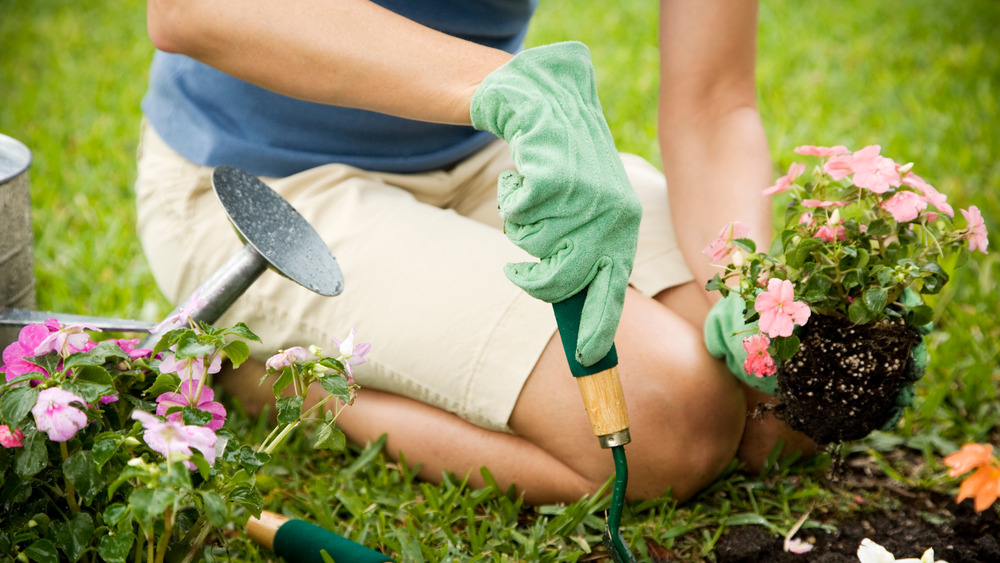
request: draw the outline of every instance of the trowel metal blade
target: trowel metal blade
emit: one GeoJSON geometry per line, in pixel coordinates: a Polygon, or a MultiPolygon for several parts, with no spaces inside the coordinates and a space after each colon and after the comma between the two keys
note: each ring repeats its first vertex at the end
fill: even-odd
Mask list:
{"type": "Polygon", "coordinates": [[[223,165],[215,167],[212,177],[212,185],[230,220],[246,244],[252,246],[277,272],[320,295],[334,296],[342,293],[344,282],[343,275],[332,253],[312,226],[282,197],[256,177],[237,168],[223,165]]]}

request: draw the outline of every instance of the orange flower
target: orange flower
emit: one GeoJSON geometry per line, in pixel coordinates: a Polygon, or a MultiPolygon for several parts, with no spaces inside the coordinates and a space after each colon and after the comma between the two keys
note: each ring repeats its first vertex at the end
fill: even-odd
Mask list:
{"type": "Polygon", "coordinates": [[[971,443],[965,445],[958,451],[946,457],[943,462],[950,468],[948,474],[952,477],[957,477],[975,469],[974,473],[962,482],[955,502],[959,503],[968,498],[974,498],[974,507],[977,512],[982,512],[991,506],[1000,496],[1000,460],[992,456],[992,445],[971,443]]]}
{"type": "Polygon", "coordinates": [[[963,482],[955,502],[961,502],[967,498],[974,498],[974,507],[977,512],[986,511],[1000,496],[1000,467],[992,466],[982,466],[963,482]]]}
{"type": "Polygon", "coordinates": [[[990,464],[992,460],[992,452],[993,446],[988,444],[969,443],[964,445],[960,450],[944,458],[944,464],[950,468],[948,474],[951,477],[957,477],[974,469],[981,466],[990,464]]]}

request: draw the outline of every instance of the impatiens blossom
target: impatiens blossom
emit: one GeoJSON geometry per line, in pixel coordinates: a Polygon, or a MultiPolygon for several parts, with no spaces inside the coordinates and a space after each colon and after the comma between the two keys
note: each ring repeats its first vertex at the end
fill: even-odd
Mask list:
{"type": "Polygon", "coordinates": [[[295,346],[286,350],[281,350],[276,354],[268,359],[265,364],[267,368],[278,371],[297,362],[305,361],[308,356],[308,352],[300,346],[295,346]]]}
{"type": "Polygon", "coordinates": [[[742,344],[747,354],[744,364],[744,368],[747,373],[759,377],[763,377],[773,375],[776,371],[776,365],[774,360],[769,354],[768,349],[770,342],[769,337],[759,333],[750,336],[744,339],[742,344]]]}
{"type": "Polygon", "coordinates": [[[200,396],[196,396],[200,385],[199,381],[187,379],[182,382],[178,393],[169,392],[161,394],[156,400],[157,404],[156,415],[165,416],[169,422],[180,422],[182,414],[179,410],[168,414],[168,410],[173,407],[185,407],[190,406],[212,414],[212,420],[205,427],[212,430],[217,430],[223,426],[227,415],[226,410],[222,404],[214,401],[214,390],[207,386],[201,386],[200,396]]]}
{"type": "Polygon", "coordinates": [[[21,330],[17,341],[7,346],[2,355],[4,365],[0,367],[0,371],[4,371],[7,382],[27,373],[41,373],[47,378],[49,372],[26,359],[35,355],[35,350],[50,334],[59,330],[61,326],[56,319],[47,319],[44,324],[33,324],[24,326],[21,330]]]}
{"type": "Polygon", "coordinates": [[[810,312],[809,306],[802,302],[794,301],[794,289],[791,281],[773,278],[768,281],[767,290],[759,294],[755,301],[755,309],[760,315],[759,326],[762,331],[772,338],[780,336],[785,337],[792,335],[794,324],[803,325],[809,320],[810,312]]]}
{"type": "Polygon", "coordinates": [[[140,343],[139,339],[117,339],[113,341],[132,359],[148,357],[152,354],[152,349],[137,348],[136,346],[140,343]]]}
{"type": "Polygon", "coordinates": [[[87,416],[83,411],[71,405],[73,403],[86,404],[82,398],[70,392],[57,387],[53,387],[42,390],[39,394],[36,403],[31,410],[38,430],[47,433],[50,440],[58,442],[63,442],[70,439],[82,428],[87,424],[87,416]]]}
{"type": "Polygon", "coordinates": [[[804,145],[795,148],[794,151],[799,154],[810,156],[815,156],[823,158],[831,156],[836,156],[848,153],[849,151],[845,146],[839,145],[832,147],[827,147],[808,145],[804,145]]]}
{"type": "Polygon", "coordinates": [[[12,432],[7,425],[0,425],[0,446],[7,448],[22,447],[24,438],[23,432],[19,429],[14,429],[12,432]]]}
{"type": "Polygon", "coordinates": [[[894,161],[879,154],[881,149],[880,145],[871,145],[856,152],[850,157],[849,164],[853,177],[853,181],[856,186],[869,189],[874,193],[884,193],[891,188],[900,186],[902,181],[894,161]]]}
{"type": "Polygon", "coordinates": [[[349,384],[353,384],[353,366],[360,365],[366,363],[365,355],[369,353],[372,346],[368,343],[360,343],[355,345],[354,340],[356,332],[354,328],[352,328],[347,338],[342,342],[335,337],[333,339],[338,348],[340,355],[338,359],[343,363],[348,373],[348,380],[349,384]]]}
{"type": "Polygon", "coordinates": [[[796,538],[788,540],[786,551],[797,554],[802,554],[810,552],[814,546],[810,543],[796,538]]]}
{"type": "Polygon", "coordinates": [[[840,216],[839,209],[835,209],[824,225],[820,226],[814,236],[815,237],[830,243],[840,240],[846,240],[846,229],[843,225],[843,221],[840,216]]]}
{"type": "Polygon", "coordinates": [[[83,331],[88,330],[98,332],[102,331],[95,326],[84,324],[70,324],[61,327],[56,331],[51,333],[37,345],[34,351],[34,355],[43,355],[54,351],[64,358],[74,353],[88,351],[94,348],[96,344],[90,340],[90,335],[83,331]]]}
{"type": "Polygon", "coordinates": [[[215,432],[207,428],[193,425],[184,425],[179,422],[171,421],[162,421],[152,414],[138,410],[132,412],[132,418],[141,422],[144,429],[143,439],[150,448],[164,456],[169,461],[182,460],[188,469],[192,470],[197,467],[188,460],[193,454],[192,448],[200,451],[209,465],[213,465],[216,457],[215,446],[217,439],[215,432]]]}
{"type": "Polygon", "coordinates": [[[196,381],[200,381],[205,378],[206,373],[211,374],[218,373],[221,369],[222,363],[221,356],[217,354],[213,356],[211,362],[206,371],[205,362],[205,356],[200,356],[178,360],[174,353],[165,355],[160,365],[160,373],[177,373],[183,380],[192,379],[196,381]]]}
{"type": "Polygon", "coordinates": [[[908,172],[902,177],[902,184],[918,190],[923,194],[923,198],[928,204],[932,205],[940,211],[950,217],[954,217],[954,211],[951,205],[947,203],[947,197],[943,194],[939,192],[932,186],[915,174],[908,172]]]}
{"type": "Polygon", "coordinates": [[[805,170],[805,164],[801,163],[792,163],[787,174],[776,181],[776,184],[769,187],[762,191],[762,195],[767,196],[785,192],[792,186],[796,178],[802,174],[805,170]]]}
{"type": "Polygon", "coordinates": [[[915,558],[896,559],[893,554],[880,545],[865,537],[862,541],[857,552],[860,563],[946,563],[946,562],[934,559],[934,552],[933,548],[927,549],[919,559],[915,558]]]}
{"type": "Polygon", "coordinates": [[[849,202],[835,201],[828,201],[813,199],[804,199],[801,203],[802,207],[813,208],[842,207],[849,205],[849,202]]]}
{"type": "Polygon", "coordinates": [[[736,247],[734,240],[747,237],[750,231],[750,227],[739,221],[733,221],[724,227],[719,233],[716,239],[711,242],[702,252],[710,257],[712,264],[720,264],[736,247]]]}
{"type": "Polygon", "coordinates": [[[177,310],[162,321],[157,326],[150,330],[151,333],[157,333],[168,327],[175,325],[187,325],[191,319],[191,312],[196,311],[206,306],[208,302],[204,299],[200,297],[200,289],[194,292],[185,304],[177,308],[177,310]]]}
{"type": "Polygon", "coordinates": [[[960,210],[968,223],[966,238],[969,242],[970,250],[978,250],[984,254],[988,253],[987,250],[988,242],[987,231],[982,214],[977,207],[973,205],[967,210],[960,210]]]}
{"type": "Polygon", "coordinates": [[[897,222],[905,222],[915,220],[919,215],[920,211],[923,211],[928,205],[927,200],[914,192],[908,191],[900,191],[881,203],[880,207],[890,213],[897,222]]]}
{"type": "Polygon", "coordinates": [[[968,498],[974,499],[974,507],[977,512],[984,511],[1000,498],[1000,460],[992,455],[993,446],[986,444],[977,444],[973,443],[964,445],[959,451],[949,455],[944,459],[944,463],[950,468],[948,474],[952,477],[958,477],[974,469],[974,473],[963,481],[956,499],[959,503],[968,498]]]}

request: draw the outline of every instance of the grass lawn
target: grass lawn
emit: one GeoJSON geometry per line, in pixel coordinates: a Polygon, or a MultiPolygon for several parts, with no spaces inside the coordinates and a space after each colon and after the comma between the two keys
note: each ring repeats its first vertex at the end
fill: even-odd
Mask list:
{"type": "MultiPolygon", "coordinates": [[[[1000,229],[1000,4],[994,1],[805,2],[766,0],[761,7],[759,62],[760,105],[770,142],[776,172],[786,170],[798,145],[883,145],[883,154],[901,162],[915,161],[921,175],[945,194],[956,208],[978,205],[992,234],[1000,229]]],[[[145,34],[145,3],[137,0],[114,3],[0,0],[0,132],[23,141],[35,153],[31,176],[39,309],[159,321],[171,308],[157,290],[136,238],[132,188],[140,108],[152,48],[145,34]]],[[[499,488],[470,489],[458,478],[434,486],[414,479],[414,468],[384,459],[377,446],[344,454],[310,454],[305,441],[295,441],[260,481],[270,507],[294,512],[406,561],[585,561],[590,547],[598,545],[607,500],[586,499],[569,506],[527,507],[499,488]]],[[[940,457],[968,441],[1000,443],[1000,317],[998,239],[993,236],[993,252],[950,270],[952,281],[935,300],[937,329],[930,338],[931,362],[916,403],[897,430],[844,446],[843,454],[861,453],[903,486],[953,493],[957,483],[942,476],[940,457]],[[885,453],[902,448],[918,454],[921,464],[885,453]]],[[[826,506],[837,518],[805,519],[805,530],[864,514],[849,483],[830,485],[823,479],[827,457],[812,461],[784,464],[759,477],[733,471],[691,502],[679,506],[668,498],[629,505],[623,519],[625,537],[642,560],[654,543],[686,560],[710,559],[714,543],[731,526],[762,525],[781,535],[814,506],[826,506]]],[[[546,0],[528,37],[531,45],[576,38],[592,46],[601,97],[619,148],[659,162],[655,126],[655,100],[657,87],[656,2],[605,3],[565,0],[546,0]]],[[[237,538],[217,556],[261,560],[267,555],[237,538]]],[[[261,432],[253,421],[236,416],[247,432],[261,432]]]]}

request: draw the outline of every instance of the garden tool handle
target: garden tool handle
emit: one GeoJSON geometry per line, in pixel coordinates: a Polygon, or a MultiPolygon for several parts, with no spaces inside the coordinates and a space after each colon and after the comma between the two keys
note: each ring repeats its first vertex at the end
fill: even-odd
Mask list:
{"type": "Polygon", "coordinates": [[[350,561],[356,563],[373,563],[394,562],[391,558],[320,527],[302,520],[294,519],[269,511],[262,511],[259,518],[250,517],[246,526],[247,535],[251,540],[273,552],[290,563],[324,563],[323,551],[336,561],[350,561]]]}
{"type": "Polygon", "coordinates": [[[618,362],[617,353],[614,344],[604,358],[591,366],[584,366],[576,360],[576,351],[580,320],[587,292],[586,288],[564,301],[552,303],[563,346],[572,374],[576,378],[591,425],[603,448],[612,448],[630,443],[629,420],[624,395],[617,367],[618,362]]]}

